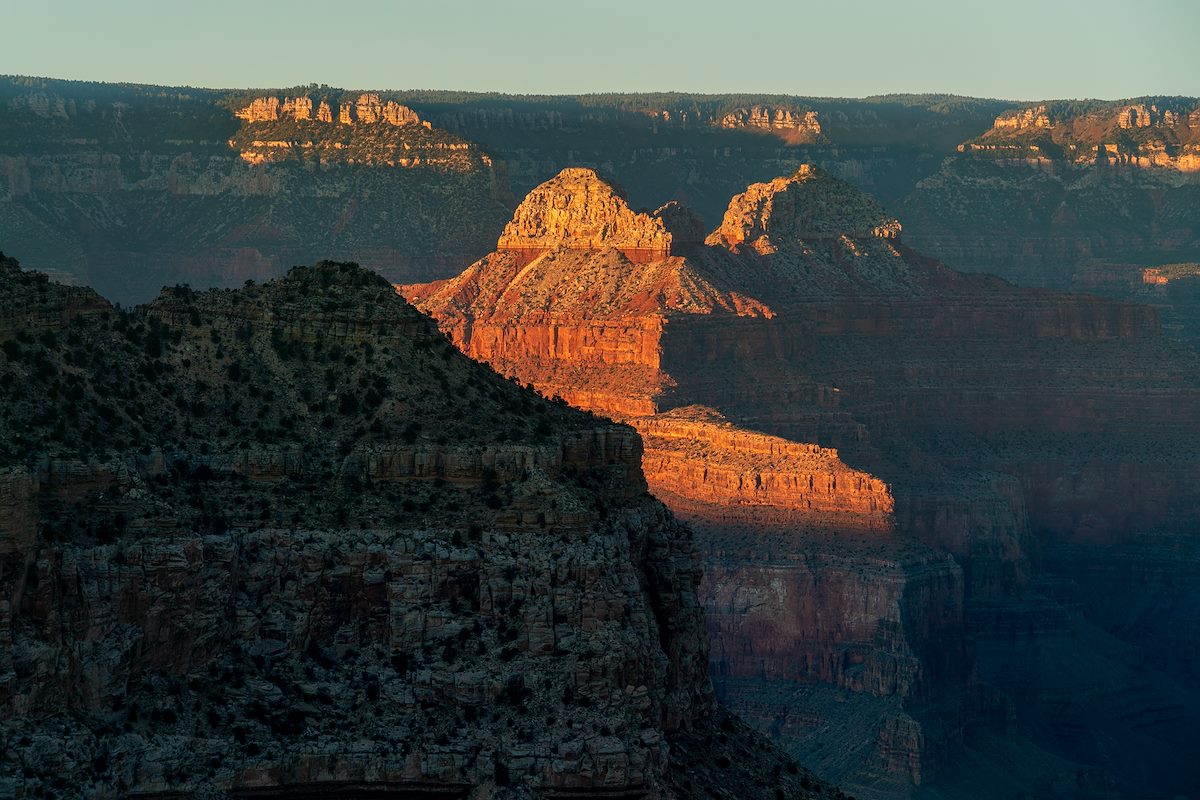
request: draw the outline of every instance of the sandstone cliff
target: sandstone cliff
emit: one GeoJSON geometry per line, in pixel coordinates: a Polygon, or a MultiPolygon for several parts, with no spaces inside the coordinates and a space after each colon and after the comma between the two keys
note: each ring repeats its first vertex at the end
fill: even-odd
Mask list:
{"type": "MultiPolygon", "coordinates": [[[[651,490],[697,528],[708,574],[703,589],[713,641],[712,669],[719,695],[826,774],[864,793],[938,790],[1042,792],[1063,781],[1114,780],[1125,786],[1183,787],[1191,778],[1188,757],[1160,760],[1158,778],[1147,779],[1139,763],[1180,736],[1179,724],[1199,709],[1197,691],[1154,668],[1139,674],[1103,639],[1112,619],[1099,611],[1083,618],[1046,592],[1063,574],[1041,554],[1066,542],[1101,554],[1139,529],[1184,530],[1194,522],[1200,486],[1185,465],[1200,417],[1200,367],[1194,354],[1163,339],[1154,309],[1100,298],[1023,290],[994,278],[958,274],[912,250],[900,238],[900,224],[869,198],[819,170],[806,168],[739,193],[705,246],[642,264],[600,247],[550,249],[525,265],[497,252],[437,286],[401,288],[467,352],[547,394],[633,423],[645,441],[644,465],[651,490]],[[1058,716],[1083,726],[1088,702],[1121,713],[1103,728],[1115,747],[1100,765],[1074,743],[1030,721],[1058,716]],[[1079,687],[1084,704],[1070,710],[1055,698],[1053,658],[1037,662],[1036,652],[1063,653],[1066,641],[1076,641],[1075,663],[1092,663],[1111,689],[1079,687]],[[666,270],[712,286],[739,303],[676,303],[671,293],[632,291],[666,270]],[[966,768],[999,747],[1031,766],[982,788],[966,768]],[[1024,657],[1027,682],[1047,689],[1025,694],[1006,675],[1024,657]],[[999,644],[1013,626],[1028,638],[1030,651],[1007,651],[999,644]]],[[[540,191],[525,202],[552,205],[568,201],[540,191]]]]}
{"type": "Polygon", "coordinates": [[[354,265],[324,263],[239,292],[172,290],[134,313],[123,312],[0,261],[0,292],[57,324],[9,328],[0,359],[0,708],[0,788],[14,796],[274,797],[392,792],[419,797],[703,797],[735,783],[751,796],[806,796],[825,787],[712,704],[706,669],[706,639],[696,593],[699,571],[689,532],[644,491],[638,438],[631,430],[549,403],[462,357],[379,277],[354,265]]]}
{"type": "Polygon", "coordinates": [[[1158,167],[1185,173],[1200,171],[1200,108],[1177,99],[1159,101],[1102,103],[1095,107],[1077,111],[1058,103],[1009,112],[997,117],[992,129],[976,140],[960,145],[959,151],[984,151],[1002,159],[1020,159],[1022,147],[1029,153],[1044,154],[1035,157],[1034,162],[1060,161],[1077,165],[1123,165],[1135,167],[1158,167]]]}
{"type": "Polygon", "coordinates": [[[790,144],[796,144],[817,142],[823,139],[822,129],[818,112],[811,110],[801,112],[786,108],[772,108],[768,106],[757,105],[748,109],[739,108],[722,116],[717,124],[723,129],[745,129],[760,130],[778,135],[790,144]]]}
{"type": "Polygon", "coordinates": [[[658,260],[671,255],[673,238],[662,218],[633,212],[621,197],[591,169],[566,169],[531,192],[521,204],[497,241],[497,250],[521,252],[531,258],[547,250],[561,248],[578,250],[615,249],[635,260],[658,260]]]}
{"type": "Polygon", "coordinates": [[[309,160],[321,164],[362,164],[459,172],[480,171],[492,167],[490,158],[469,142],[435,129],[411,109],[392,100],[383,101],[378,94],[370,93],[357,98],[331,102],[323,96],[314,117],[312,97],[260,97],[233,113],[244,123],[228,142],[247,164],[258,164],[309,160]]]}
{"type": "Polygon", "coordinates": [[[902,225],[896,220],[888,217],[872,198],[842,183],[832,181],[810,165],[802,165],[794,175],[775,179],[768,183],[754,184],[731,201],[720,226],[711,236],[707,243],[735,247],[743,244],[761,251],[772,249],[771,236],[788,243],[799,239],[828,238],[837,236],[899,238],[902,225]]]}
{"type": "Polygon", "coordinates": [[[284,97],[270,96],[256,98],[244,107],[235,111],[235,116],[248,122],[272,122],[289,119],[297,121],[314,120],[332,124],[335,108],[340,124],[361,124],[384,123],[398,127],[423,124],[421,118],[411,109],[392,100],[383,101],[377,93],[364,93],[355,100],[330,102],[328,97],[320,97],[315,114],[313,98],[309,96],[284,97]]]}

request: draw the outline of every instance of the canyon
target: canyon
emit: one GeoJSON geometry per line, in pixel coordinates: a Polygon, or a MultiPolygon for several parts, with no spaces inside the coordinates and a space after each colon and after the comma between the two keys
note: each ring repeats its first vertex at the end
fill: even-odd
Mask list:
{"type": "Polygon", "coordinates": [[[700,576],[691,532],[648,494],[640,469],[641,443],[633,430],[545,400],[462,356],[379,275],[352,264],[324,262],[240,291],[169,290],[132,313],[117,310],[89,290],[62,286],[2,258],[0,275],[0,793],[15,797],[311,797],[844,798],[716,704],[707,674],[707,637],[696,591],[700,576]]]}
{"type": "Polygon", "coordinates": [[[359,261],[400,284],[448,277],[491,250],[518,199],[568,166],[599,169],[621,185],[634,208],[655,208],[673,200],[692,208],[709,230],[719,222],[731,195],[810,163],[879,197],[905,219],[908,243],[960,270],[996,274],[1023,285],[1095,292],[1092,273],[1122,274],[1101,293],[1144,301],[1124,286],[1144,268],[1200,259],[1197,155],[1200,103],[1194,98],[1021,102],[934,95],[897,95],[851,100],[763,95],[617,94],[570,97],[486,95],[440,91],[361,92],[314,85],[287,89],[231,91],[130,86],[0,77],[0,238],[6,251],[57,278],[94,286],[121,303],[143,302],[169,282],[229,286],[282,274],[288,266],[333,256],[359,261]]]}
{"type": "Polygon", "coordinates": [[[901,223],[860,190],[810,165],[748,188],[731,200],[719,226],[699,242],[693,214],[633,212],[617,187],[593,170],[570,169],[530,192],[507,229],[527,232],[516,251],[501,237],[496,250],[449,280],[398,287],[465,352],[541,392],[632,425],[643,436],[645,473],[652,492],[695,528],[705,564],[702,597],[712,638],[711,671],[720,700],[781,742],[805,764],[861,797],[1047,795],[1118,797],[1129,791],[1187,792],[1193,784],[1200,691],[1190,670],[1194,626],[1150,622],[1182,619],[1195,604],[1194,584],[1198,566],[1188,533],[1196,524],[1200,485],[1189,466],[1200,417],[1200,364],[1193,349],[1164,336],[1155,309],[1124,301],[1017,287],[993,277],[956,272],[908,247],[901,223]],[[651,231],[673,234],[656,259],[625,251],[651,231]],[[1090,594],[1117,573],[1144,576],[1114,585],[1099,606],[1090,594]],[[1167,652],[1154,644],[1161,635],[1178,643],[1167,652]],[[1166,607],[1146,609],[1147,593],[1166,607]]]}
{"type": "Polygon", "coordinates": [[[716,698],[822,776],[862,798],[1175,797],[1200,786],[1196,525],[1200,312],[1200,100],[1188,98],[1026,102],[918,94],[851,99],[663,93],[561,97],[300,87],[229,91],[0,77],[0,249],[69,286],[5,278],[0,309],[8,382],[47,390],[7,409],[0,493],[0,637],[16,659],[0,663],[0,696],[19,721],[2,742],[81,779],[168,795],[214,777],[239,797],[336,780],[414,792],[513,778],[514,791],[556,796],[612,790],[696,796],[783,775],[789,792],[820,786],[711,705],[698,663],[708,662],[716,698]],[[558,649],[555,616],[565,574],[587,586],[563,623],[592,631],[564,649],[588,665],[581,711],[550,709],[566,690],[544,665],[527,673],[546,718],[525,724],[504,709],[479,744],[428,705],[495,703],[530,641],[558,649]],[[540,392],[621,425],[488,385],[411,310],[375,317],[369,279],[327,265],[308,273],[269,318],[246,306],[277,292],[253,285],[326,257],[356,261],[398,287],[466,354],[540,392]],[[385,391],[363,361],[411,334],[418,377],[400,362],[385,391]],[[480,626],[482,678],[457,639],[468,607],[480,626]],[[586,529],[587,551],[544,552],[543,533],[586,529]],[[92,374],[102,366],[136,377],[139,401],[92,374]],[[366,644],[382,639],[420,654],[398,665],[366,644]],[[62,526],[84,501],[101,509],[86,531],[62,526]],[[362,689],[366,674],[381,675],[382,716],[362,689]],[[700,574],[707,633],[686,596],[700,574]],[[87,687],[61,707],[45,699],[68,683],[87,687]],[[300,722],[258,710],[281,696],[300,722]],[[421,743],[396,764],[389,736],[421,743]],[[597,694],[634,687],[596,717],[597,694]],[[81,325],[109,361],[68,338],[81,325]],[[167,618],[179,605],[201,609],[180,628],[167,618]],[[706,697],[685,702],[673,688],[676,677],[706,697]],[[491,606],[464,580],[484,572],[491,606]],[[125,345],[168,355],[125,362],[125,345]],[[123,304],[150,303],[130,316],[82,286],[123,304]],[[598,656],[627,646],[636,654],[621,664],[598,656]],[[656,638],[678,612],[686,631],[656,638]],[[188,287],[243,287],[243,293],[195,293],[188,287]],[[229,680],[245,680],[226,701],[213,699],[229,680]],[[292,350],[322,362],[300,373],[292,350]],[[514,587],[530,571],[553,584],[514,587]],[[351,294],[362,308],[327,314],[351,294]],[[420,601],[421,620],[394,610],[420,601]]]}

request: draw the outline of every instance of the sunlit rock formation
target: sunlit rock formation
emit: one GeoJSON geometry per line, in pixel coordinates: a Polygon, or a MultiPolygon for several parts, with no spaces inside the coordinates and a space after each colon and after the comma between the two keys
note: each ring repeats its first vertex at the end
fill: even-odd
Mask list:
{"type": "MultiPolygon", "coordinates": [[[[906,247],[899,223],[869,198],[817,169],[804,168],[736,195],[706,245],[640,264],[616,249],[624,205],[614,204],[608,228],[591,217],[586,230],[608,230],[587,249],[556,233],[528,264],[498,250],[447,282],[402,288],[465,351],[551,396],[630,422],[642,433],[650,489],[697,528],[707,567],[703,592],[713,638],[712,667],[719,695],[824,773],[863,793],[920,793],[926,786],[975,786],[965,765],[998,748],[1021,755],[1029,768],[997,779],[1006,790],[1038,792],[1063,780],[1141,785],[1144,753],[1176,741],[1200,709],[1199,687],[1174,683],[1179,665],[1136,673],[1131,666],[1149,639],[1125,629],[1127,651],[1110,644],[1111,616],[1073,614],[1060,565],[1042,554],[1063,544],[1094,555],[1139,530],[1183,530],[1194,523],[1200,484],[1184,466],[1200,414],[1200,368],[1194,354],[1164,339],[1153,308],[1089,297],[1023,290],[994,278],[960,275],[906,247]],[[1119,705],[1096,684],[1079,688],[1089,715],[1115,713],[1098,728],[1119,746],[1099,765],[1081,743],[1049,732],[1038,721],[1058,714],[1062,725],[1085,724],[1055,698],[1051,662],[1073,646],[1077,664],[1089,664],[1122,692],[1119,705]],[[1015,629],[1028,645],[1006,649],[1002,642],[1015,629]]],[[[1193,778],[1187,757],[1161,760],[1157,785],[1180,788],[1193,778]]],[[[525,202],[566,208],[551,181],[525,202]]],[[[586,196],[610,197],[591,175],[586,196]]],[[[1194,560],[1178,566],[1182,575],[1198,569],[1194,560]]]]}
{"type": "Polygon", "coordinates": [[[1193,258],[1200,247],[1200,231],[1194,213],[1200,193],[1200,105],[1195,98],[1142,98],[1122,101],[1055,101],[999,115],[991,129],[962,143],[937,172],[920,182],[901,206],[914,245],[959,269],[996,274],[1022,284],[1103,292],[1116,297],[1137,298],[1137,292],[1125,288],[1144,268],[1193,258]],[[1127,266],[1125,277],[1107,286],[1097,286],[1091,279],[1105,263],[1111,271],[1127,266]]]}

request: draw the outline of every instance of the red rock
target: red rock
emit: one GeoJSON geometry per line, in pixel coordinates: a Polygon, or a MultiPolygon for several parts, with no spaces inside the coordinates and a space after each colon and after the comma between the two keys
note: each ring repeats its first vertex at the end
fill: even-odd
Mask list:
{"type": "MultiPolygon", "coordinates": [[[[978,683],[965,632],[998,637],[1040,579],[1035,554],[1050,541],[1105,547],[1140,526],[1199,524],[1200,481],[1181,459],[1198,435],[1200,372],[1194,356],[1164,340],[1153,308],[1093,297],[1019,289],[995,278],[957,274],[899,241],[900,225],[868,197],[814,169],[803,170],[753,187],[733,199],[720,227],[701,245],[644,263],[607,248],[623,240],[552,234],[534,260],[497,252],[436,286],[400,287],[467,352],[545,393],[633,423],[647,443],[643,463],[651,489],[698,530],[709,576],[703,590],[713,628],[713,673],[728,702],[774,730],[784,723],[783,697],[802,691],[822,719],[847,721],[818,688],[829,684],[863,696],[854,708],[877,721],[875,743],[866,749],[842,728],[845,745],[862,756],[852,763],[809,749],[800,730],[789,743],[854,786],[885,780],[901,787],[953,774],[966,727],[997,726],[1016,748],[1035,748],[1028,731],[1010,726],[1011,700],[978,683]],[[854,624],[833,624],[840,614],[853,615],[854,624]],[[839,441],[837,451],[814,443],[839,441]]],[[[566,208],[549,183],[525,202],[566,208]]],[[[614,203],[610,231],[637,231],[621,205],[614,203]]],[[[989,648],[984,672],[1002,671],[1007,657],[989,648]]],[[[1024,713],[1049,699],[1018,698],[1024,713]]],[[[1058,633],[1031,631],[1050,645],[1058,633]]],[[[586,230],[606,229],[593,215],[586,230]]]]}

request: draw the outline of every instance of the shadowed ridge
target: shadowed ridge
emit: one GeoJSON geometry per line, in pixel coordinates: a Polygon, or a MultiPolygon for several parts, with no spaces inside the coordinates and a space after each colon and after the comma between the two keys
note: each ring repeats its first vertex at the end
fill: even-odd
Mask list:
{"type": "Polygon", "coordinates": [[[4,261],[0,268],[0,308],[24,308],[0,341],[0,739],[14,756],[0,760],[0,793],[165,797],[547,797],[700,799],[735,781],[755,800],[810,798],[819,784],[764,739],[734,724],[713,702],[692,533],[647,493],[634,431],[546,400],[465,357],[378,275],[353,264],[323,262],[261,285],[201,292],[175,286],[133,312],[110,308],[89,291],[59,286],[4,261]],[[74,297],[97,303],[97,313],[63,313],[74,297]]]}

